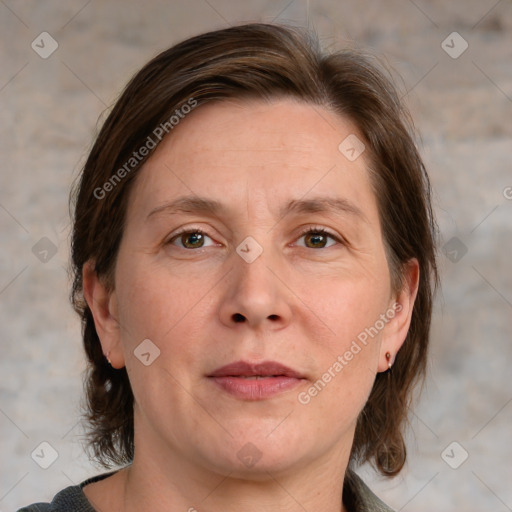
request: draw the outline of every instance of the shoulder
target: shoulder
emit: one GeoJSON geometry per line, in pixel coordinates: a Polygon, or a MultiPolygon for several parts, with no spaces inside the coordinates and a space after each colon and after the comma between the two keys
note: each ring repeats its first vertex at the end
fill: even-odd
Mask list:
{"type": "Polygon", "coordinates": [[[36,503],[22,508],[17,511],[18,512],[48,512],[50,509],[50,504],[48,503],[36,503]]]}
{"type": "Polygon", "coordinates": [[[347,471],[344,484],[343,498],[345,503],[351,508],[348,509],[352,512],[392,512],[394,511],[378,498],[355,472],[351,471],[347,471]]]}
{"type": "Polygon", "coordinates": [[[20,509],[17,512],[94,512],[94,510],[84,495],[80,486],[71,486],[62,490],[57,494],[56,494],[51,503],[36,503],[20,509]]]}
{"type": "Polygon", "coordinates": [[[86,497],[82,489],[86,485],[103,479],[113,474],[113,472],[97,476],[89,479],[83,482],[79,485],[67,487],[56,494],[51,503],[35,503],[20,509],[16,512],[96,512],[86,497]]]}

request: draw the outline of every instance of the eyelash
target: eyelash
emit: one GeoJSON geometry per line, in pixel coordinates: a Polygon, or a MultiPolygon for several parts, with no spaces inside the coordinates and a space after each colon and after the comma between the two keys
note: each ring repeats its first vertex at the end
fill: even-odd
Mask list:
{"type": "Polygon", "coordinates": [[[186,234],[200,234],[204,236],[209,236],[206,232],[199,228],[186,228],[181,230],[177,233],[172,236],[166,243],[166,245],[172,245],[173,241],[177,240],[181,235],[186,234]]]}
{"type": "MultiPolygon", "coordinates": [[[[346,241],[323,228],[315,226],[309,226],[303,230],[302,230],[297,240],[303,237],[308,234],[319,234],[330,238],[342,245],[346,245],[346,241]]],[[[172,236],[172,238],[168,240],[167,245],[172,245],[174,241],[178,239],[181,235],[186,234],[200,234],[203,236],[207,236],[211,238],[207,233],[200,228],[185,228],[172,236]]],[[[198,249],[203,249],[203,247],[199,247],[198,249]]],[[[324,250],[324,247],[319,248],[324,250]]],[[[188,250],[194,250],[192,249],[185,249],[188,250]]]]}
{"type": "Polygon", "coordinates": [[[309,226],[303,230],[302,230],[298,238],[299,239],[306,235],[311,233],[318,234],[328,237],[332,239],[338,243],[338,244],[345,245],[345,241],[324,228],[315,226],[309,226]]]}

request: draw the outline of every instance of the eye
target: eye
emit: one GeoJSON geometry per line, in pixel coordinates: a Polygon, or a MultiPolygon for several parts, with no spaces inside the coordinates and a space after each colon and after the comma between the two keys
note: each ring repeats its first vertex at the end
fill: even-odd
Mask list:
{"type": "Polygon", "coordinates": [[[321,228],[309,228],[303,232],[299,239],[304,239],[304,244],[297,244],[303,247],[315,249],[319,249],[329,247],[337,243],[343,243],[338,237],[321,228]]]}
{"type": "Polygon", "coordinates": [[[173,245],[186,249],[196,249],[205,247],[210,246],[215,244],[211,238],[205,233],[199,229],[195,229],[187,231],[182,231],[171,238],[168,242],[168,244],[173,245]],[[211,243],[207,243],[209,239],[211,243]]]}

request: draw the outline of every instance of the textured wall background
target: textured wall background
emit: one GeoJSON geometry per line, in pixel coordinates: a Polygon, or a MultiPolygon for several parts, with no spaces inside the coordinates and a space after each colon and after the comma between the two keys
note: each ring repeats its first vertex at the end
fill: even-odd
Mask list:
{"type": "Polygon", "coordinates": [[[423,138],[422,149],[435,188],[435,204],[442,235],[440,256],[443,284],[437,303],[429,377],[421,401],[411,414],[410,459],[401,476],[386,482],[364,467],[361,471],[374,490],[395,509],[404,511],[457,510],[512,510],[512,386],[510,376],[511,351],[512,276],[510,258],[512,251],[512,0],[435,0],[263,1],[193,0],[189,2],[92,0],[52,1],[0,0],[0,73],[1,150],[0,223],[1,230],[0,283],[0,465],[0,511],[8,511],[34,501],[49,500],[56,491],[99,472],[84,455],[80,444],[79,407],[83,361],[78,322],[69,306],[67,273],[69,221],[67,210],[68,190],[89,148],[100,115],[113,101],[130,76],[153,55],[187,36],[245,21],[286,21],[316,27],[324,44],[339,47],[355,42],[384,56],[403,78],[403,91],[423,138]],[[48,32],[59,46],[50,56],[53,42],[41,32],[48,32]]]}

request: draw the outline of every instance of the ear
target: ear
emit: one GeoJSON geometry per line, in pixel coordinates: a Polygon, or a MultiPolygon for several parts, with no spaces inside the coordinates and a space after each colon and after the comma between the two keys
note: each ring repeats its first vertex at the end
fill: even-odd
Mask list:
{"type": "Polygon", "coordinates": [[[394,297],[386,314],[389,320],[383,332],[380,349],[378,369],[379,372],[384,372],[388,370],[390,364],[392,365],[398,352],[405,340],[410,326],[414,304],[417,295],[419,282],[419,264],[416,258],[412,258],[406,265],[404,271],[404,283],[402,288],[398,294],[394,297]],[[389,359],[385,356],[389,353],[389,359]]]}
{"type": "Polygon", "coordinates": [[[91,260],[83,265],[82,273],[84,297],[92,313],[97,333],[101,343],[104,355],[109,361],[112,367],[119,369],[125,365],[121,342],[120,329],[118,319],[117,302],[115,290],[109,291],[103,281],[99,278],[94,269],[94,264],[91,260]]]}

